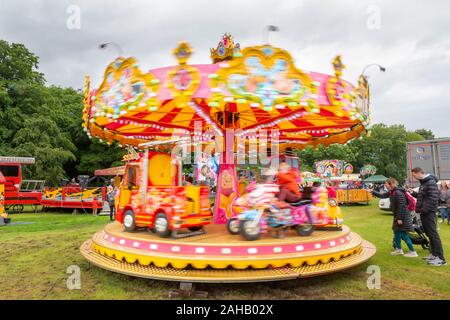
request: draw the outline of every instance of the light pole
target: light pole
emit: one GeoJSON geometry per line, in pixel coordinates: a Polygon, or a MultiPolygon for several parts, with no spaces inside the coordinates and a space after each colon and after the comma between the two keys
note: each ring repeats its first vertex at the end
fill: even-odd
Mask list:
{"type": "Polygon", "coordinates": [[[109,46],[111,46],[115,47],[117,51],[119,56],[121,56],[123,55],[123,51],[122,49],[117,43],[113,42],[106,42],[108,43],[103,43],[99,45],[99,49],[105,49],[109,46]]]}
{"type": "Polygon", "coordinates": [[[366,70],[371,67],[373,66],[377,66],[379,70],[379,71],[384,72],[386,72],[386,68],[378,64],[374,63],[370,64],[369,64],[364,67],[362,72],[361,75],[365,77],[367,80],[367,76],[365,74],[366,70]]]}
{"type": "Polygon", "coordinates": [[[266,44],[269,44],[269,38],[270,32],[277,32],[279,31],[279,27],[274,25],[268,25],[264,30],[264,37],[266,41],[266,44]]]}

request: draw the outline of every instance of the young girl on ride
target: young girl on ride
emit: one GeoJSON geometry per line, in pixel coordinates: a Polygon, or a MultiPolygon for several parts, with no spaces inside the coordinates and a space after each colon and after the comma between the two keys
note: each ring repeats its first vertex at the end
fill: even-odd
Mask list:
{"type": "Polygon", "coordinates": [[[418,257],[418,255],[414,248],[411,240],[407,232],[413,230],[411,216],[408,210],[408,201],[405,190],[401,187],[398,186],[397,180],[393,178],[388,178],[385,183],[385,188],[389,191],[386,193],[382,193],[375,191],[373,191],[374,196],[381,198],[390,198],[391,205],[391,209],[394,214],[392,227],[394,234],[394,251],[391,252],[391,255],[403,255],[406,257],[418,257]],[[401,242],[402,240],[407,244],[409,251],[405,255],[401,247],[401,242]]]}
{"type": "Polygon", "coordinates": [[[260,207],[265,205],[269,205],[274,203],[276,199],[275,195],[279,192],[279,188],[277,184],[274,183],[274,177],[277,172],[272,169],[267,169],[261,174],[263,181],[260,183],[251,183],[247,188],[249,192],[248,197],[248,204],[252,207],[260,207]]]}

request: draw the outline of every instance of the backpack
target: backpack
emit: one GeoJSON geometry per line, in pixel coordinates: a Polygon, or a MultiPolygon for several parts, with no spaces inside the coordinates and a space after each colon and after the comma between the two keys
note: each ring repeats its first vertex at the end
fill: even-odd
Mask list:
{"type": "Polygon", "coordinates": [[[409,192],[405,191],[405,195],[407,200],[407,208],[410,212],[415,211],[416,207],[416,203],[417,201],[409,192]]]}

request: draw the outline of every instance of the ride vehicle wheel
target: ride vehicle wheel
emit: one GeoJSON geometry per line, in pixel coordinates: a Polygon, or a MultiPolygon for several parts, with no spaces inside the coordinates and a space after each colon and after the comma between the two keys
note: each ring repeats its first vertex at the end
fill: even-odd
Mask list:
{"type": "Polygon", "coordinates": [[[301,225],[297,225],[295,229],[296,229],[297,234],[301,236],[310,236],[313,232],[315,228],[314,225],[310,224],[303,224],[301,225]]]}
{"type": "Polygon", "coordinates": [[[136,223],[134,214],[132,210],[127,210],[124,215],[123,222],[124,227],[125,231],[130,232],[135,230],[136,228],[136,223]]]}
{"type": "Polygon", "coordinates": [[[189,227],[188,230],[194,232],[199,231],[203,229],[203,226],[196,226],[194,227],[189,227]]]}
{"type": "Polygon", "coordinates": [[[244,238],[249,241],[253,241],[259,239],[261,235],[261,230],[260,225],[258,222],[255,226],[254,221],[250,220],[245,220],[240,222],[239,227],[239,232],[243,238],[244,238]]]}
{"type": "Polygon", "coordinates": [[[230,218],[227,223],[227,229],[230,234],[235,235],[239,234],[239,220],[236,218],[230,218]]]}
{"type": "Polygon", "coordinates": [[[164,213],[158,213],[155,219],[154,226],[154,230],[159,236],[164,238],[168,237],[171,233],[169,226],[169,221],[164,213]]]}

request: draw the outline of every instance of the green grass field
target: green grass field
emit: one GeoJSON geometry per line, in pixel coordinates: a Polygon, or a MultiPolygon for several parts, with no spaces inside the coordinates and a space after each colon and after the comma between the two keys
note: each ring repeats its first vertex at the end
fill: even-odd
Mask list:
{"type": "MultiPolygon", "coordinates": [[[[0,287],[1,299],[166,299],[169,291],[177,287],[176,283],[134,278],[106,271],[89,265],[79,253],[79,246],[110,220],[108,216],[96,217],[89,215],[77,215],[52,213],[38,214],[27,213],[11,215],[13,222],[34,222],[30,224],[12,225],[0,228],[0,287]],[[78,265],[81,269],[81,290],[68,290],[66,285],[67,275],[66,270],[69,265],[78,265]]],[[[310,279],[258,284],[198,284],[195,289],[207,291],[210,299],[450,299],[450,266],[440,267],[427,266],[421,259],[412,259],[390,256],[392,233],[391,229],[392,215],[378,210],[375,200],[370,206],[342,207],[345,221],[352,229],[377,246],[377,253],[369,262],[356,268],[339,273],[310,279]],[[381,270],[381,288],[369,290],[365,284],[369,275],[366,272],[368,265],[378,265],[381,270]]],[[[450,225],[440,224],[440,232],[444,245],[444,249],[450,259],[450,225]]],[[[419,255],[424,256],[428,253],[418,248],[419,255]]]]}

